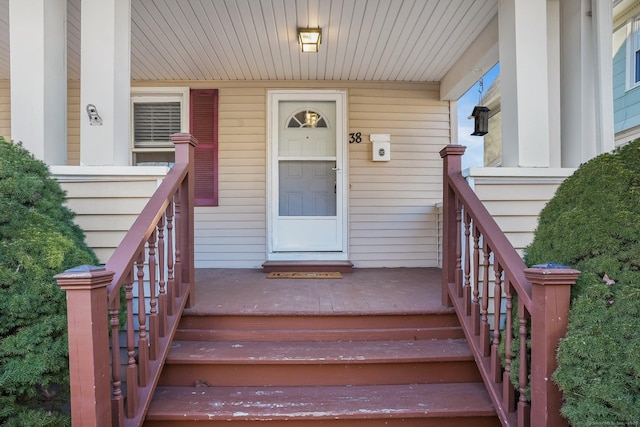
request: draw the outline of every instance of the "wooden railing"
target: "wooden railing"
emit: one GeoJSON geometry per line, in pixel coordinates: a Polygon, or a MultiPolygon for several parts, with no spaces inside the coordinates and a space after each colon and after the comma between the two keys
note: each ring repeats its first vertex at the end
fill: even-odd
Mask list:
{"type": "Polygon", "coordinates": [[[193,154],[197,141],[190,134],[174,134],[171,138],[175,146],[175,163],[107,263],[105,267],[83,266],[69,270],[56,276],[60,287],[67,291],[67,304],[72,426],[138,426],[142,424],[183,309],[194,302],[194,272],[193,227],[194,171],[193,154]]]}
{"type": "Polygon", "coordinates": [[[444,160],[442,301],[445,306],[454,306],[473,352],[477,364],[503,426],[567,426],[567,422],[561,415],[562,395],[551,379],[556,366],[556,350],[559,340],[566,333],[571,287],[579,275],[578,271],[551,265],[528,268],[461,174],[461,157],[466,147],[450,144],[439,153],[444,160]],[[513,386],[510,378],[512,367],[519,365],[517,387],[513,386]]]}

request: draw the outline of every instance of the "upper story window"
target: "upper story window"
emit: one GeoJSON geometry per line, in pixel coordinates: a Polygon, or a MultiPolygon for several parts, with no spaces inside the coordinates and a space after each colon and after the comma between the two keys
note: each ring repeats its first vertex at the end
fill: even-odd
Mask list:
{"type": "Polygon", "coordinates": [[[630,21],[629,26],[627,42],[627,89],[631,89],[639,85],[640,85],[640,16],[630,21]]]}

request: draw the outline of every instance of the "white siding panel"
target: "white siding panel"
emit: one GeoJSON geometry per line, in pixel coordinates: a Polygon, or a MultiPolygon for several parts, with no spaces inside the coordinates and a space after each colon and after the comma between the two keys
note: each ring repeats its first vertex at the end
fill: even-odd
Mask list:
{"type": "Polygon", "coordinates": [[[381,267],[435,267],[437,263],[437,233],[435,204],[441,201],[442,187],[441,181],[442,165],[438,151],[450,141],[449,104],[439,101],[433,87],[417,87],[387,86],[369,89],[352,88],[349,93],[350,132],[360,132],[367,137],[373,133],[391,133],[391,162],[372,162],[371,157],[371,144],[350,144],[350,257],[356,267],[370,268],[381,267]]]}
{"type": "Polygon", "coordinates": [[[247,87],[240,85],[219,89],[219,207],[204,207],[196,208],[196,267],[215,267],[259,268],[266,259],[266,136],[267,132],[266,89],[262,87],[247,87]]]}
{"type": "Polygon", "coordinates": [[[100,177],[85,177],[81,179],[60,182],[61,186],[67,193],[67,206],[76,213],[75,221],[84,231],[87,244],[93,248],[101,263],[105,263],[111,255],[157,188],[159,177],[135,177],[119,176],[110,178],[100,177]]]}
{"type": "MultiPolygon", "coordinates": [[[[137,86],[183,86],[187,84],[193,88],[219,88],[219,207],[196,207],[196,266],[200,268],[259,268],[266,259],[267,235],[267,93],[269,89],[342,89],[348,92],[349,132],[362,132],[363,143],[349,145],[350,199],[349,203],[350,257],[356,267],[436,267],[438,246],[435,204],[441,201],[441,182],[442,164],[438,153],[442,147],[450,142],[449,103],[440,101],[438,84],[310,81],[294,82],[248,81],[209,82],[205,81],[133,82],[137,86]],[[371,133],[391,133],[392,161],[384,163],[372,161],[369,137],[371,133]]],[[[69,202],[97,218],[104,206],[77,200],[69,202]]],[[[119,209],[134,211],[143,207],[134,199],[114,202],[119,209]]]]}
{"type": "Polygon", "coordinates": [[[475,174],[471,172],[470,181],[476,193],[517,251],[522,254],[525,247],[532,242],[537,225],[540,212],[554,195],[558,187],[566,177],[572,173],[574,169],[567,169],[561,172],[551,169],[546,172],[540,169],[531,170],[521,169],[511,174],[503,168],[485,168],[475,174]],[[492,176],[492,170],[499,172],[492,176]]]}

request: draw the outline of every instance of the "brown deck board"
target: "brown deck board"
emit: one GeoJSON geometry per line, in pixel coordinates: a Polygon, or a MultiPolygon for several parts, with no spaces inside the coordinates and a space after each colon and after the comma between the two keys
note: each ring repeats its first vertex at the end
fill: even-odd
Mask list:
{"type": "Polygon", "coordinates": [[[473,356],[465,339],[452,340],[381,341],[366,341],[362,342],[348,341],[322,342],[219,342],[178,341],[173,343],[169,356],[169,363],[180,361],[196,364],[212,363],[243,363],[252,364],[256,363],[287,364],[317,362],[325,364],[355,361],[366,363],[402,362],[440,360],[446,354],[448,360],[473,360],[473,356]]]}
{"type": "Polygon", "coordinates": [[[263,270],[245,269],[196,269],[196,282],[195,305],[186,311],[190,314],[228,314],[241,315],[276,314],[280,315],[303,314],[325,315],[346,314],[415,314],[452,312],[452,309],[442,307],[440,303],[441,270],[432,268],[387,268],[383,269],[354,269],[353,273],[344,273],[342,279],[308,279],[302,280],[280,279],[267,279],[263,270]]]}
{"type": "Polygon", "coordinates": [[[451,406],[452,402],[465,402],[465,416],[490,416],[496,413],[482,383],[462,384],[428,384],[369,386],[278,387],[162,387],[158,388],[147,419],[184,420],[286,420],[291,418],[308,419],[362,418],[369,419],[384,418],[445,417],[458,416],[460,405],[451,406]]]}

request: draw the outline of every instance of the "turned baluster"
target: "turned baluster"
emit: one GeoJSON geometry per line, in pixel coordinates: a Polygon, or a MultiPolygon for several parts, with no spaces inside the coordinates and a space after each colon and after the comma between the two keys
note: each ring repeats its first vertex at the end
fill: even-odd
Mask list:
{"type": "Polygon", "coordinates": [[[145,249],[140,250],[136,264],[137,269],[138,307],[138,320],[139,326],[138,349],[138,363],[139,383],[140,387],[147,387],[149,378],[149,345],[146,322],[146,299],[144,283],[145,274],[144,273],[145,249]]]}
{"type": "Polygon", "coordinates": [[[157,281],[156,273],[157,269],[156,250],[156,230],[155,227],[148,241],[148,259],[149,281],[149,286],[150,306],[148,323],[149,345],[149,356],[151,360],[157,360],[159,350],[158,348],[159,334],[158,327],[159,321],[157,309],[157,298],[156,293],[157,281]]]}
{"type": "Polygon", "coordinates": [[[510,377],[512,360],[513,323],[512,309],[513,307],[513,289],[510,283],[505,284],[506,298],[506,319],[504,339],[505,339],[505,366],[503,376],[503,405],[511,412],[515,410],[515,390],[511,383],[510,377]]]}
{"type": "Polygon", "coordinates": [[[165,274],[165,262],[166,258],[164,233],[165,223],[165,216],[162,215],[157,225],[158,239],[158,253],[159,255],[158,259],[159,281],[158,300],[159,322],[159,335],[162,337],[166,336],[167,332],[167,300],[165,274]]]}
{"type": "Polygon", "coordinates": [[[489,356],[490,352],[490,325],[488,319],[489,296],[490,264],[490,250],[487,244],[483,244],[483,251],[484,255],[483,266],[483,278],[481,299],[482,299],[480,330],[480,349],[483,357],[489,356]]]}
{"type": "Polygon", "coordinates": [[[480,334],[480,306],[479,297],[480,293],[479,288],[480,283],[479,279],[480,273],[480,245],[479,247],[480,232],[478,228],[474,226],[473,231],[474,246],[473,267],[474,277],[473,298],[471,308],[472,324],[473,332],[476,336],[480,334]]]}
{"type": "Polygon", "coordinates": [[[138,402],[138,369],[135,357],[135,330],[133,308],[133,271],[130,270],[126,278],[125,288],[126,310],[126,330],[127,352],[126,385],[127,389],[126,408],[127,418],[133,418],[137,412],[138,402]]]}
{"type": "Polygon", "coordinates": [[[464,303],[464,311],[466,316],[471,316],[471,285],[470,281],[471,275],[471,255],[470,234],[471,218],[468,213],[465,212],[464,218],[465,254],[464,277],[463,299],[464,303]]]}
{"type": "Polygon", "coordinates": [[[494,318],[493,333],[493,337],[491,349],[491,364],[492,378],[495,383],[500,383],[502,380],[501,363],[499,354],[500,334],[501,301],[502,297],[502,269],[499,263],[494,260],[494,271],[495,275],[494,282],[494,292],[493,297],[494,307],[493,320],[494,318]]]}
{"type": "Polygon", "coordinates": [[[463,295],[463,285],[462,256],[462,244],[461,240],[462,218],[462,204],[459,198],[457,196],[455,200],[456,222],[456,253],[455,276],[455,282],[456,296],[460,299],[463,295]]]}
{"type": "Polygon", "coordinates": [[[183,285],[182,280],[183,277],[182,272],[182,251],[183,243],[182,239],[184,235],[182,216],[181,196],[180,192],[183,190],[178,190],[174,196],[175,222],[175,265],[174,269],[175,291],[175,297],[177,298],[181,296],[183,291],[182,286],[183,285]]]}
{"type": "Polygon", "coordinates": [[[174,218],[173,213],[173,203],[171,202],[167,208],[166,218],[167,242],[167,315],[172,316],[175,311],[175,298],[176,296],[175,291],[174,268],[174,245],[173,222],[174,218]]]}
{"type": "Polygon", "coordinates": [[[111,333],[111,365],[112,387],[112,417],[115,425],[123,425],[124,421],[124,398],[122,392],[122,378],[119,335],[120,329],[120,322],[119,317],[121,300],[120,299],[120,288],[116,288],[113,292],[113,300],[109,309],[109,314],[111,333]],[[117,424],[114,420],[118,420],[117,424]]]}
{"type": "Polygon", "coordinates": [[[519,392],[520,394],[517,407],[518,417],[518,427],[529,427],[531,422],[530,409],[530,405],[527,399],[528,375],[528,357],[527,338],[528,334],[526,310],[523,305],[519,304],[518,314],[519,322],[519,335],[520,341],[519,364],[519,392]]]}

